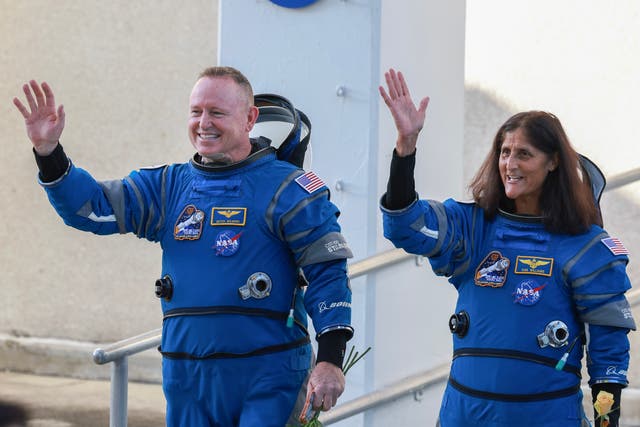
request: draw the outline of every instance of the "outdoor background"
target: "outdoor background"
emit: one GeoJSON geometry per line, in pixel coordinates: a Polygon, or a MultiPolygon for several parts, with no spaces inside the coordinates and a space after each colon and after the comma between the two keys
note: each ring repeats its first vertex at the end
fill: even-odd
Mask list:
{"type": "MultiPolygon", "coordinates": [[[[67,120],[61,143],[73,161],[100,179],[121,178],[137,167],[185,161],[193,154],[186,132],[189,93],[198,74],[205,66],[216,65],[218,37],[218,0],[171,1],[23,0],[0,0],[0,152],[2,161],[0,195],[0,291],[4,302],[0,311],[0,369],[43,370],[42,359],[34,366],[29,342],[51,342],[71,348],[94,348],[96,343],[108,343],[160,327],[162,314],[152,286],[160,273],[160,251],[157,245],[128,236],[99,237],[69,229],[54,213],[36,179],[37,170],[20,115],[11,102],[14,95],[23,98],[21,86],[30,79],[46,80],[55,92],[57,102],[65,105],[67,120]]],[[[537,108],[557,114],[578,151],[594,160],[608,177],[640,167],[638,151],[637,101],[640,97],[640,1],[620,0],[615,2],[568,0],[470,0],[466,1],[464,71],[464,183],[470,180],[485,154],[499,125],[515,112],[537,108]]],[[[640,211],[640,183],[605,193],[601,204],[607,230],[631,250],[629,270],[635,289],[639,280],[640,228],[637,224],[640,211]]],[[[446,325],[446,318],[432,319],[427,308],[404,331],[407,346],[420,339],[423,322],[446,325]]],[[[639,333],[631,334],[634,358],[630,371],[632,386],[640,384],[639,333]]],[[[431,99],[426,127],[448,99],[444,96],[431,99]]],[[[105,375],[106,371],[76,370],[69,373],[80,376],[105,375]]],[[[297,60],[313,63],[314,51],[300,52],[297,60]]],[[[264,28],[247,27],[247,37],[259,38],[264,28]]],[[[439,159],[424,159],[419,174],[439,159]]],[[[446,352],[449,340],[433,344],[446,352]]],[[[422,138],[420,144],[448,144],[422,138]]],[[[48,373],[65,374],[51,364],[48,373]]],[[[314,75],[300,75],[310,86],[314,75]]],[[[403,55],[421,55],[414,47],[403,55]]],[[[429,81],[426,86],[437,88],[439,81],[429,81]]],[[[385,68],[395,64],[381,64],[380,81],[385,68]]],[[[431,93],[414,93],[416,100],[431,93]]],[[[405,70],[415,81],[421,76],[405,70]]],[[[246,1],[248,6],[267,0],[246,1]]],[[[365,8],[368,1],[353,1],[365,8]]],[[[314,151],[322,150],[322,144],[314,144],[314,151]]],[[[636,320],[640,320],[640,309],[635,309],[636,320]]],[[[341,4],[343,0],[319,0],[341,4]]],[[[421,197],[430,197],[419,187],[421,197]]]]}

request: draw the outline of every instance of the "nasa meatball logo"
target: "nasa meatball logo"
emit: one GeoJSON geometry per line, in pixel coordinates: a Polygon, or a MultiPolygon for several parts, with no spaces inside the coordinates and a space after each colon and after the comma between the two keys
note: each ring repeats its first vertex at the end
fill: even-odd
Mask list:
{"type": "Polygon", "coordinates": [[[243,232],[237,233],[237,234],[231,231],[223,231],[217,235],[214,248],[217,256],[230,256],[235,254],[238,250],[240,245],[240,241],[239,239],[242,233],[243,232]]]}
{"type": "Polygon", "coordinates": [[[542,290],[545,288],[546,284],[539,285],[535,280],[527,280],[520,283],[513,294],[514,298],[514,303],[520,304],[526,306],[531,306],[537,303],[540,299],[542,295],[542,290]]]}
{"type": "Polygon", "coordinates": [[[476,270],[474,281],[477,286],[490,287],[502,287],[505,283],[510,262],[508,258],[503,257],[499,251],[492,251],[485,257],[476,270]]]}

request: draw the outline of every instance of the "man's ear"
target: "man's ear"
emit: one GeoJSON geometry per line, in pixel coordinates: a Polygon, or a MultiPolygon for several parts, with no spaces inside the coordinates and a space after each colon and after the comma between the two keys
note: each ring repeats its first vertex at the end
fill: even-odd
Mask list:
{"type": "Polygon", "coordinates": [[[255,105],[251,105],[249,109],[247,116],[247,126],[246,131],[249,132],[252,130],[255,124],[259,114],[259,110],[255,105]]]}

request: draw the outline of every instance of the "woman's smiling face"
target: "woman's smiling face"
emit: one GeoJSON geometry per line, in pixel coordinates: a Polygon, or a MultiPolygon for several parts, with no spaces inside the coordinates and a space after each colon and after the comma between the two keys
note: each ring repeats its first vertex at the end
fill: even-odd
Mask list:
{"type": "Polygon", "coordinates": [[[505,193],[508,198],[514,200],[517,214],[540,215],[540,197],[546,176],[558,166],[555,156],[550,156],[546,153],[534,147],[528,140],[524,132],[519,128],[505,134],[501,147],[499,159],[499,168],[501,179],[505,189],[505,193]]]}

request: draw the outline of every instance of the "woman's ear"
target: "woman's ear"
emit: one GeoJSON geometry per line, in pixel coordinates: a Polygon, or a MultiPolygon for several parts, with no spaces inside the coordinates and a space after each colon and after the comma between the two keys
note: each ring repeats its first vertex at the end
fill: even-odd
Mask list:
{"type": "Polygon", "coordinates": [[[558,164],[558,155],[559,154],[555,153],[550,160],[548,168],[548,173],[552,172],[557,168],[558,164]]]}

